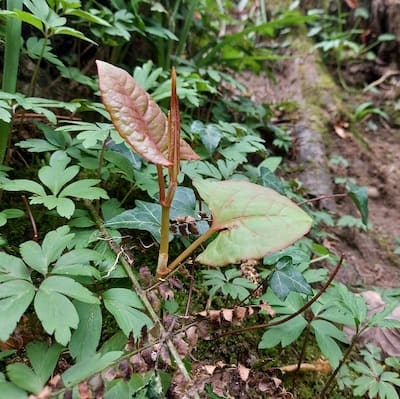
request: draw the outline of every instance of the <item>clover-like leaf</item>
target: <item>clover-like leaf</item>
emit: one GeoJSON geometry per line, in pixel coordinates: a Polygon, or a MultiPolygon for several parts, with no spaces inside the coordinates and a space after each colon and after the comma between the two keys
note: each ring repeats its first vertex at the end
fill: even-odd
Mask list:
{"type": "Polygon", "coordinates": [[[72,335],[69,345],[69,349],[72,357],[77,359],[79,361],[94,355],[97,347],[100,340],[102,327],[102,318],[101,309],[99,304],[90,304],[74,301],[74,305],[79,315],[79,325],[72,335]]]}
{"type": "Polygon", "coordinates": [[[103,293],[104,304],[107,310],[112,313],[121,329],[127,337],[132,331],[135,338],[139,337],[141,333],[141,329],[145,326],[151,327],[153,323],[146,314],[139,310],[144,308],[143,307],[142,303],[136,293],[131,290],[123,288],[111,288],[103,293]]]}
{"type": "Polygon", "coordinates": [[[9,255],[3,252],[0,252],[0,282],[19,279],[30,281],[30,274],[27,268],[21,259],[11,255],[9,255]]]}
{"type": "Polygon", "coordinates": [[[41,284],[34,300],[34,306],[38,317],[41,321],[43,326],[47,333],[51,334],[55,333],[55,338],[60,344],[65,345],[70,341],[71,335],[70,328],[77,329],[79,320],[78,312],[70,300],[66,296],[77,299],[82,302],[93,304],[99,303],[98,299],[86,288],[77,282],[70,278],[62,276],[50,276],[41,284]]]}
{"type": "Polygon", "coordinates": [[[96,354],[79,362],[71,367],[62,374],[62,379],[66,387],[71,387],[78,384],[81,381],[92,376],[98,372],[106,368],[123,355],[123,351],[111,351],[103,355],[99,353],[96,354]]]}
{"type": "Polygon", "coordinates": [[[17,323],[31,302],[35,294],[34,286],[30,282],[23,280],[13,280],[11,281],[7,281],[1,284],[0,285],[0,341],[6,341],[15,328],[17,323]]]}
{"type": "Polygon", "coordinates": [[[289,199],[266,187],[243,181],[228,180],[223,182],[212,180],[195,180],[194,185],[211,210],[214,219],[210,230],[220,233],[216,239],[208,245],[205,251],[197,257],[197,261],[212,266],[221,266],[231,263],[236,263],[243,260],[260,258],[267,254],[285,248],[308,232],[311,226],[311,218],[301,209],[289,199]]]}
{"type": "MultiPolygon", "coordinates": [[[[149,94],[140,87],[132,77],[124,70],[102,61],[96,61],[99,75],[99,85],[102,96],[102,101],[110,115],[113,123],[119,134],[141,155],[150,162],[161,165],[167,166],[171,165],[166,152],[168,148],[167,119],[159,107],[152,99],[149,94]]],[[[199,159],[188,144],[181,139],[180,142],[180,151],[181,159],[191,160],[192,159],[199,159]]]]}

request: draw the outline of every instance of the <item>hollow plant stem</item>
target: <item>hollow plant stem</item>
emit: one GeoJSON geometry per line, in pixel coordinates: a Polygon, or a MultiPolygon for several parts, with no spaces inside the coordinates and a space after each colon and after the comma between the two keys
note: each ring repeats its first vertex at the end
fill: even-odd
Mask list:
{"type": "Polygon", "coordinates": [[[162,205],[161,224],[161,234],[159,254],[157,268],[157,275],[163,275],[167,274],[167,270],[169,247],[169,224],[170,206],[162,205]]]}
{"type": "MultiPolygon", "coordinates": [[[[116,254],[123,253],[119,260],[130,280],[134,289],[139,296],[154,323],[158,326],[161,336],[165,336],[168,337],[167,332],[158,316],[154,310],[145,293],[132,270],[131,266],[131,262],[126,259],[123,252],[120,247],[109,235],[95,209],[91,202],[87,200],[84,202],[95,220],[96,224],[111,248],[116,254]]],[[[192,380],[176,349],[171,339],[167,337],[166,343],[171,355],[175,362],[177,367],[187,381],[192,380]]]]}
{"type": "Polygon", "coordinates": [[[167,268],[166,273],[170,273],[172,271],[189,256],[191,255],[194,250],[198,248],[201,244],[211,237],[215,230],[209,229],[207,232],[202,235],[196,240],[179,255],[167,268]]]}

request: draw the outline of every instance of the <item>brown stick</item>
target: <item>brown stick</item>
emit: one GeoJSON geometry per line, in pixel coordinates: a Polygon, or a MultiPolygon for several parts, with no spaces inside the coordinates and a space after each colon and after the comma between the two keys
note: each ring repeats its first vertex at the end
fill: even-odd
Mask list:
{"type": "Polygon", "coordinates": [[[247,331],[254,330],[262,328],[266,328],[282,324],[294,318],[309,308],[312,304],[318,300],[320,296],[324,293],[331,283],[335,277],[339,270],[342,265],[344,259],[344,255],[342,254],[337,265],[329,278],[325,284],[319,292],[309,301],[305,304],[297,311],[279,320],[274,321],[246,327],[239,329],[234,330],[219,334],[215,339],[218,339],[230,335],[242,333],[247,331]]]}

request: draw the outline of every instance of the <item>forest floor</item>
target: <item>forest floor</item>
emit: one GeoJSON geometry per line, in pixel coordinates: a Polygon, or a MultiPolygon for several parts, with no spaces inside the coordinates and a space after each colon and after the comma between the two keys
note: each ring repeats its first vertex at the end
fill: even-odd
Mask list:
{"type": "MultiPolygon", "coordinates": [[[[354,179],[357,185],[367,186],[369,199],[369,220],[370,226],[366,232],[353,227],[332,228],[325,243],[345,255],[346,263],[338,275],[338,279],[350,286],[363,289],[375,286],[385,288],[400,287],[400,255],[394,252],[400,244],[395,242],[400,236],[400,198],[398,194],[400,186],[400,127],[395,123],[399,113],[394,104],[397,100],[392,98],[399,84],[398,78],[382,82],[374,93],[353,89],[346,91],[333,81],[335,94],[330,93],[328,108],[323,110],[323,115],[308,115],[307,119],[320,118],[324,119],[323,146],[327,167],[327,172],[333,193],[344,192],[340,184],[335,184],[335,177],[354,179]],[[387,110],[389,117],[388,121],[371,114],[364,120],[347,124],[346,116],[339,110],[329,108],[335,107],[334,101],[338,101],[348,110],[354,110],[357,105],[369,101],[382,110],[387,110]],[[340,159],[339,163],[330,161],[340,159]]],[[[293,67],[293,61],[282,61],[274,76],[277,81],[273,82],[265,75],[245,74],[243,80],[246,84],[253,99],[259,102],[275,103],[296,101],[308,91],[298,87],[303,79],[299,75],[299,68],[293,67]]],[[[350,202],[338,197],[333,206],[338,216],[349,214],[360,217],[350,202]]],[[[318,73],[329,74],[325,69],[321,70],[309,63],[314,63],[318,56],[305,55],[300,63],[305,63],[308,77],[310,68],[318,73]]],[[[293,163],[298,162],[296,158],[296,148],[293,149],[293,163]]],[[[303,108],[303,112],[316,112],[312,110],[303,108]]],[[[320,182],[315,180],[314,185],[318,186],[320,182]]]]}

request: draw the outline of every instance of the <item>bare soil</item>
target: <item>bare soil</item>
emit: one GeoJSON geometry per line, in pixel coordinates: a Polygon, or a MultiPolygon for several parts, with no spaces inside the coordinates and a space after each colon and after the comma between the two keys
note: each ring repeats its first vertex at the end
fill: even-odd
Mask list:
{"type": "MultiPolygon", "coordinates": [[[[366,233],[355,228],[333,228],[331,238],[325,242],[346,256],[346,264],[338,274],[338,279],[353,287],[367,287],[376,286],[388,288],[400,286],[400,255],[395,254],[396,238],[400,237],[400,198],[398,194],[400,186],[400,127],[396,126],[395,119],[399,111],[394,111],[395,99],[392,93],[398,91],[398,76],[384,82],[384,86],[377,85],[378,92],[373,95],[358,90],[346,91],[338,86],[329,72],[321,66],[318,54],[310,52],[310,43],[304,43],[296,49],[303,48],[292,60],[282,62],[274,72],[275,83],[265,75],[256,76],[245,72],[241,79],[249,87],[249,95],[257,101],[271,104],[294,100],[298,105],[297,115],[286,115],[287,125],[292,131],[295,142],[294,147],[294,159],[296,163],[296,131],[300,125],[316,133],[308,142],[301,144],[309,147],[304,156],[311,158],[305,161],[306,174],[302,173],[298,178],[310,185],[310,190],[315,196],[343,192],[343,187],[334,183],[335,177],[339,176],[356,179],[356,184],[369,187],[369,220],[371,227],[366,233]],[[352,132],[344,130],[344,135],[338,135],[334,127],[341,123],[350,122],[352,110],[364,101],[371,101],[383,109],[391,109],[388,122],[376,117],[350,124],[352,132]],[[333,165],[328,161],[335,156],[342,156],[348,163],[348,167],[333,165]],[[319,160],[311,159],[313,154],[322,152],[319,160]],[[369,127],[371,122],[377,127],[373,132],[369,127]],[[316,151],[312,146],[319,146],[316,151]]],[[[324,208],[332,209],[337,215],[351,214],[360,217],[349,200],[340,198],[324,208]]]]}

